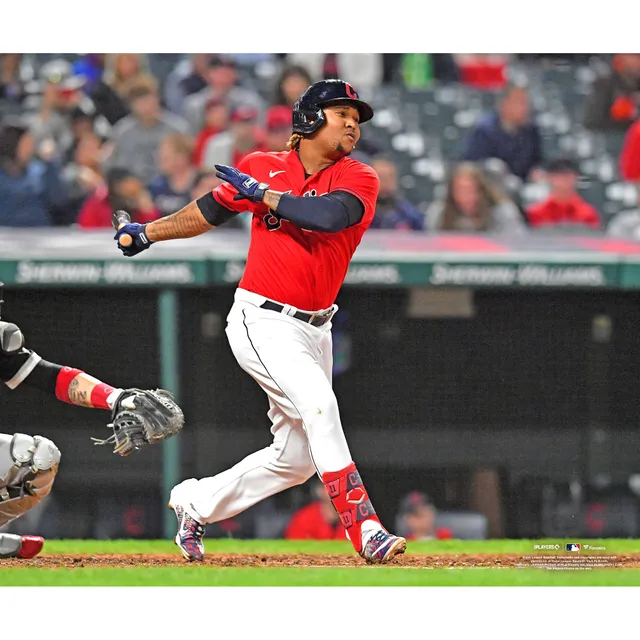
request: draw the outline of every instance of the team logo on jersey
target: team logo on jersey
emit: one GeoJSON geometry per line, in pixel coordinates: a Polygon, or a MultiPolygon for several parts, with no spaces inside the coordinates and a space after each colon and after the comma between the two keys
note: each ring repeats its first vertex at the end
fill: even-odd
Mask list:
{"type": "Polygon", "coordinates": [[[327,195],[328,191],[322,194],[318,194],[316,189],[311,189],[311,190],[304,193],[302,197],[318,197],[323,195],[327,195]]]}
{"type": "Polygon", "coordinates": [[[273,210],[269,209],[267,214],[264,217],[264,223],[266,227],[269,231],[273,231],[279,229],[281,226],[282,220],[273,210]]]}

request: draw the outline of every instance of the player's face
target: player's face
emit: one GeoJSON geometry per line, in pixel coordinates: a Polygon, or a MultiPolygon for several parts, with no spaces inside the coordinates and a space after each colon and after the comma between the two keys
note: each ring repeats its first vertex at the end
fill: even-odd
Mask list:
{"type": "Polygon", "coordinates": [[[353,106],[346,103],[329,106],[324,108],[326,123],[317,133],[316,140],[325,146],[330,157],[339,158],[350,154],[360,138],[359,111],[353,106]]]}

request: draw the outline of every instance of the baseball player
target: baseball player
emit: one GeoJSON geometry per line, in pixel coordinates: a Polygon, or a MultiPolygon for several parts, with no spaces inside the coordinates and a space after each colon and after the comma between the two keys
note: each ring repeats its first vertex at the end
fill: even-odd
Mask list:
{"type": "Polygon", "coordinates": [[[382,563],[405,551],[406,539],[390,534],[380,523],[351,455],[341,423],[337,401],[332,388],[332,353],[331,320],[338,308],[334,302],[345,277],[352,256],[373,217],[379,184],[376,173],[369,167],[349,157],[360,137],[360,125],[373,117],[373,111],[349,83],[339,80],[315,82],[302,95],[293,109],[293,132],[285,152],[256,152],[243,159],[236,168],[216,164],[217,175],[226,182],[171,216],[144,225],[131,223],[121,228],[115,236],[124,255],[133,256],[158,241],[197,236],[249,209],[253,215],[250,246],[246,266],[227,320],[226,335],[239,365],[256,380],[268,396],[274,443],[214,477],[186,480],[173,488],[168,505],[176,512],[179,525],[175,541],[188,560],[202,560],[204,525],[229,518],[271,495],[306,481],[317,471],[356,551],[369,563],[382,563]],[[132,243],[118,241],[126,233],[133,239],[132,243]]]}
{"type": "MultiPolygon", "coordinates": [[[[91,376],[79,369],[48,362],[24,345],[24,337],[17,325],[2,320],[0,315],[0,379],[12,390],[24,384],[38,388],[61,401],[83,407],[110,410],[113,418],[108,426],[114,430],[112,436],[105,440],[92,439],[98,444],[114,444],[114,452],[126,456],[148,444],[160,441],[178,432],[184,424],[183,413],[166,391],[160,389],[153,391],[115,388],[91,376]]],[[[12,435],[0,433],[0,528],[36,506],[51,490],[61,457],[60,451],[50,439],[38,435],[34,436],[18,433],[12,435]]],[[[0,532],[0,558],[14,557],[32,558],[40,552],[45,541],[40,536],[23,536],[0,532]]],[[[0,312],[3,302],[2,295],[3,283],[0,282],[0,312]]]]}

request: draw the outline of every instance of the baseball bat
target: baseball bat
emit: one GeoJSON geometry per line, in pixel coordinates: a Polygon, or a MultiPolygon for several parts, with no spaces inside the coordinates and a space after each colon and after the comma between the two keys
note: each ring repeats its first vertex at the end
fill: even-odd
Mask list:
{"type": "MultiPolygon", "coordinates": [[[[112,223],[115,229],[118,230],[123,226],[131,222],[131,217],[127,212],[122,210],[117,210],[112,215],[112,223]]],[[[131,236],[127,234],[122,234],[119,239],[119,244],[124,247],[128,247],[132,244],[133,240],[131,236]]]]}

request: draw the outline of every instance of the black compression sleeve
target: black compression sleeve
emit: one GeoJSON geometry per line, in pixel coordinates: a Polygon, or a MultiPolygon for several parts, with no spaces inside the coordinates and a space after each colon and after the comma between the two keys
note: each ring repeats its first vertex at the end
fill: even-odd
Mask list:
{"type": "Polygon", "coordinates": [[[319,197],[297,197],[286,193],[281,196],[276,212],[280,217],[295,223],[305,229],[324,232],[337,232],[360,222],[364,214],[364,206],[357,196],[341,191],[336,191],[319,197]]]}
{"type": "Polygon", "coordinates": [[[24,384],[37,388],[55,395],[57,377],[63,366],[53,363],[44,360],[40,360],[34,369],[25,380],[24,384]]]}
{"type": "Polygon", "coordinates": [[[223,224],[236,215],[236,212],[230,210],[223,206],[216,200],[211,192],[210,192],[196,200],[197,205],[206,221],[210,224],[216,227],[223,224]]]}

